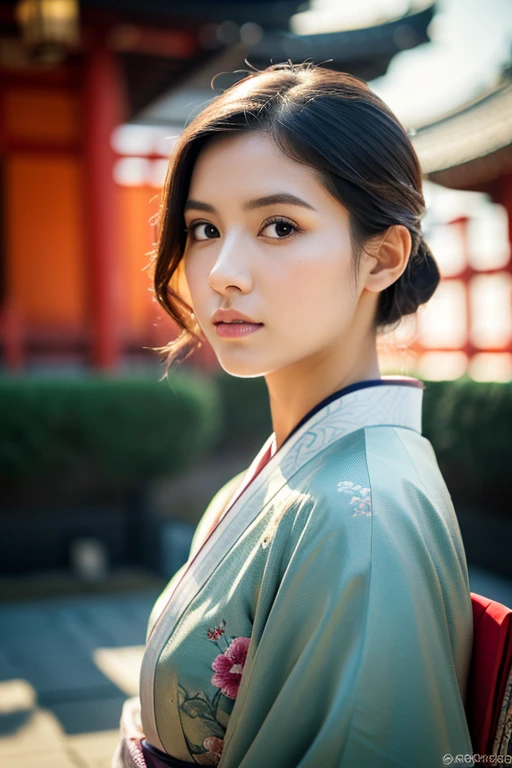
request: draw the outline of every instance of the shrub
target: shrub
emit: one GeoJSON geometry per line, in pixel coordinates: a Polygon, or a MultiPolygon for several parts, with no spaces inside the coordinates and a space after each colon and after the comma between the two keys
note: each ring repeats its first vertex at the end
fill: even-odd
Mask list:
{"type": "Polygon", "coordinates": [[[440,466],[452,495],[458,500],[475,504],[481,504],[496,511],[510,511],[511,493],[509,479],[512,456],[510,433],[512,425],[512,383],[478,382],[462,376],[459,380],[444,382],[426,382],[423,416],[423,433],[432,442],[440,466]]]}
{"type": "Polygon", "coordinates": [[[171,381],[146,378],[115,378],[91,376],[74,380],[30,377],[0,379],[0,480],[4,493],[10,500],[30,496],[29,485],[59,497],[59,488],[68,488],[84,498],[128,492],[155,476],[179,472],[208,450],[218,429],[219,403],[215,386],[210,380],[180,371],[171,381]]]}

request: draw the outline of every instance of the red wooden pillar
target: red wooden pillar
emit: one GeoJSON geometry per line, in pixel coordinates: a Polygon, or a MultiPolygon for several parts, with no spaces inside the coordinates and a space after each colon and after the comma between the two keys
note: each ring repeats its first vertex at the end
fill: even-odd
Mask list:
{"type": "Polygon", "coordinates": [[[470,297],[470,287],[471,281],[476,273],[469,261],[469,236],[468,232],[469,216],[463,215],[450,221],[449,224],[454,227],[457,227],[462,244],[464,260],[464,265],[463,270],[452,278],[447,278],[463,282],[465,287],[466,307],[466,340],[462,349],[466,354],[469,361],[478,350],[474,345],[470,336],[472,324],[472,313],[470,297]]]}
{"type": "MultiPolygon", "coordinates": [[[[12,296],[7,273],[7,263],[0,263],[2,273],[0,277],[2,294],[0,292],[0,359],[6,371],[18,372],[23,369],[25,362],[25,354],[23,324],[18,305],[12,296]]],[[[8,139],[5,125],[4,114],[5,95],[6,91],[7,77],[0,85],[0,157],[7,157],[8,151],[8,139]]],[[[0,212],[0,220],[7,215],[4,207],[0,212]]],[[[7,246],[5,249],[5,260],[8,260],[7,246]]],[[[0,177],[0,184],[3,184],[3,178],[0,177]]],[[[0,244],[6,247],[6,242],[0,244]]],[[[1,199],[0,204],[4,204],[1,199]]]]}
{"type": "Polygon", "coordinates": [[[123,327],[122,306],[122,272],[120,260],[120,252],[118,196],[113,177],[114,152],[111,146],[111,133],[124,119],[123,83],[115,55],[105,47],[102,42],[97,42],[88,53],[85,65],[84,104],[84,173],[86,198],[86,220],[88,244],[87,270],[90,294],[91,354],[93,367],[100,369],[111,369],[116,366],[121,350],[121,332],[123,327]]]}
{"type": "Polygon", "coordinates": [[[501,197],[498,201],[506,208],[508,216],[508,237],[511,250],[511,256],[507,265],[507,271],[512,272],[512,173],[503,174],[501,179],[502,183],[501,197]]]}

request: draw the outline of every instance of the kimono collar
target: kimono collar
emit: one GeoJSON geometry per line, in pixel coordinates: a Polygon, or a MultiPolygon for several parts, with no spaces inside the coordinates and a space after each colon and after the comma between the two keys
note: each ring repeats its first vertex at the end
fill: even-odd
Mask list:
{"type": "Polygon", "coordinates": [[[346,434],[364,427],[391,425],[413,429],[421,434],[422,426],[422,406],[424,386],[423,382],[413,377],[389,375],[376,379],[360,381],[343,388],[328,396],[311,409],[294,428],[276,452],[275,432],[268,439],[255,459],[252,466],[258,465],[265,457],[272,458],[276,455],[282,458],[289,454],[294,455],[292,445],[301,444],[301,463],[304,463],[304,442],[303,437],[307,436],[308,447],[315,453],[346,434]]]}
{"type": "Polygon", "coordinates": [[[390,375],[376,379],[359,381],[334,392],[315,405],[297,424],[277,451],[275,433],[271,434],[251,464],[235,494],[230,501],[220,519],[230,514],[230,510],[260,473],[263,481],[273,468],[277,468],[282,477],[287,480],[303,465],[317,453],[348,434],[362,428],[385,425],[408,428],[421,433],[422,402],[424,385],[420,380],[412,377],[390,375]]]}
{"type": "Polygon", "coordinates": [[[376,425],[375,423],[406,426],[421,432],[421,421],[422,399],[424,387],[423,382],[413,377],[388,375],[378,379],[364,380],[349,385],[326,397],[311,409],[300,421],[284,441],[283,446],[305,425],[319,412],[332,403],[343,398],[343,402],[334,407],[343,407],[347,416],[350,408],[355,406],[361,419],[359,427],[376,425]],[[386,392],[382,390],[375,392],[375,387],[400,387],[413,388],[413,391],[391,389],[386,392]],[[358,406],[365,402],[373,404],[373,409],[365,415],[358,406]],[[354,392],[361,392],[355,399],[347,396],[354,392]],[[365,392],[360,390],[371,390],[365,392]]]}

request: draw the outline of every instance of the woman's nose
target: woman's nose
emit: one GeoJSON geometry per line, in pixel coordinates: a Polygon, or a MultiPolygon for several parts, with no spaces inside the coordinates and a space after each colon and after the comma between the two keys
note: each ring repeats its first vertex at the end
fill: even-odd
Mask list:
{"type": "Polygon", "coordinates": [[[211,287],[220,293],[225,292],[229,287],[234,287],[245,293],[249,292],[252,287],[252,279],[246,254],[247,248],[247,243],[243,244],[243,237],[233,235],[228,237],[222,242],[214,265],[210,272],[208,281],[211,287]]]}

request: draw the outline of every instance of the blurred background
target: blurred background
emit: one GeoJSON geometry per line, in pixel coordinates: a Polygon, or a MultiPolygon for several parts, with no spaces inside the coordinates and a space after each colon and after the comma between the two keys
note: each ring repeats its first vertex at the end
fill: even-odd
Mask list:
{"type": "Polygon", "coordinates": [[[161,590],[187,558],[193,531],[213,494],[230,478],[247,467],[272,430],[264,380],[226,377],[206,341],[165,380],[162,357],[153,349],[176,337],[177,329],[153,300],[147,266],[156,236],[160,192],[174,141],[202,105],[247,73],[247,62],[259,70],[275,62],[309,60],[362,78],[385,100],[409,132],[423,168],[427,211],[422,230],[442,270],[442,281],[430,303],[378,343],[382,372],[417,376],[425,381],[423,431],[433,444],[460,520],[473,590],[512,606],[512,491],[510,486],[512,411],[512,7],[508,0],[358,0],[221,0],[0,0],[0,764],[5,768],[110,766],[123,700],[136,692],[149,611],[161,590]]]}

